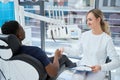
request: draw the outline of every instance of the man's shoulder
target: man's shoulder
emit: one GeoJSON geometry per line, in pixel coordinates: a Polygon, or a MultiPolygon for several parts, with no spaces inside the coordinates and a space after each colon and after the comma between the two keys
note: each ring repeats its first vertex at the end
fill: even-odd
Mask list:
{"type": "Polygon", "coordinates": [[[42,52],[42,49],[36,46],[32,46],[22,45],[21,48],[23,50],[31,50],[29,51],[41,50],[42,52]]]}
{"type": "Polygon", "coordinates": [[[29,48],[38,48],[40,47],[34,46],[23,45],[20,47],[29,48]]]}

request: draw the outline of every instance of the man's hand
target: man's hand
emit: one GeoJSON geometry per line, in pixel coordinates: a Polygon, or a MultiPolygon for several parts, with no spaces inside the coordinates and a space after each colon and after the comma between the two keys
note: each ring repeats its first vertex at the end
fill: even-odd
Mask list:
{"type": "Polygon", "coordinates": [[[59,57],[58,58],[59,60],[62,56],[62,51],[58,49],[55,51],[55,56],[59,57]]]}

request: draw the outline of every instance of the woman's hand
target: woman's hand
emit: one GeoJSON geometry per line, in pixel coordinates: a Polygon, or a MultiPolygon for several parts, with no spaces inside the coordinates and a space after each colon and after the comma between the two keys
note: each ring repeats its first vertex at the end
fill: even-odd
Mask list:
{"type": "Polygon", "coordinates": [[[62,54],[64,52],[64,48],[62,48],[58,49],[61,51],[62,54]]]}
{"type": "Polygon", "coordinates": [[[99,65],[94,65],[96,66],[92,66],[91,68],[93,72],[97,72],[101,70],[101,66],[99,65]]]}

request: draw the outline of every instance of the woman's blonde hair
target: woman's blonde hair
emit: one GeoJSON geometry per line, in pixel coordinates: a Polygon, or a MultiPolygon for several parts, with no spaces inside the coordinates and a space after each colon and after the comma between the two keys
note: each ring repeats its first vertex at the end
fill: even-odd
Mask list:
{"type": "Polygon", "coordinates": [[[104,21],[104,15],[102,11],[98,9],[93,9],[91,10],[86,14],[93,13],[96,18],[100,18],[101,19],[100,23],[102,31],[108,34],[109,36],[110,34],[110,29],[108,24],[107,21],[104,21]]]}

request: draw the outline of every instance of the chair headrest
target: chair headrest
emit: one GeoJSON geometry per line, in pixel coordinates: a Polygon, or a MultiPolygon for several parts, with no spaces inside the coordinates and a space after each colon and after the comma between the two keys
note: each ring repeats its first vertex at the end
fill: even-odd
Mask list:
{"type": "Polygon", "coordinates": [[[4,59],[8,59],[12,57],[12,55],[16,55],[18,53],[20,45],[20,43],[18,39],[15,35],[11,34],[7,35],[3,34],[0,34],[0,56],[4,59]]]}

